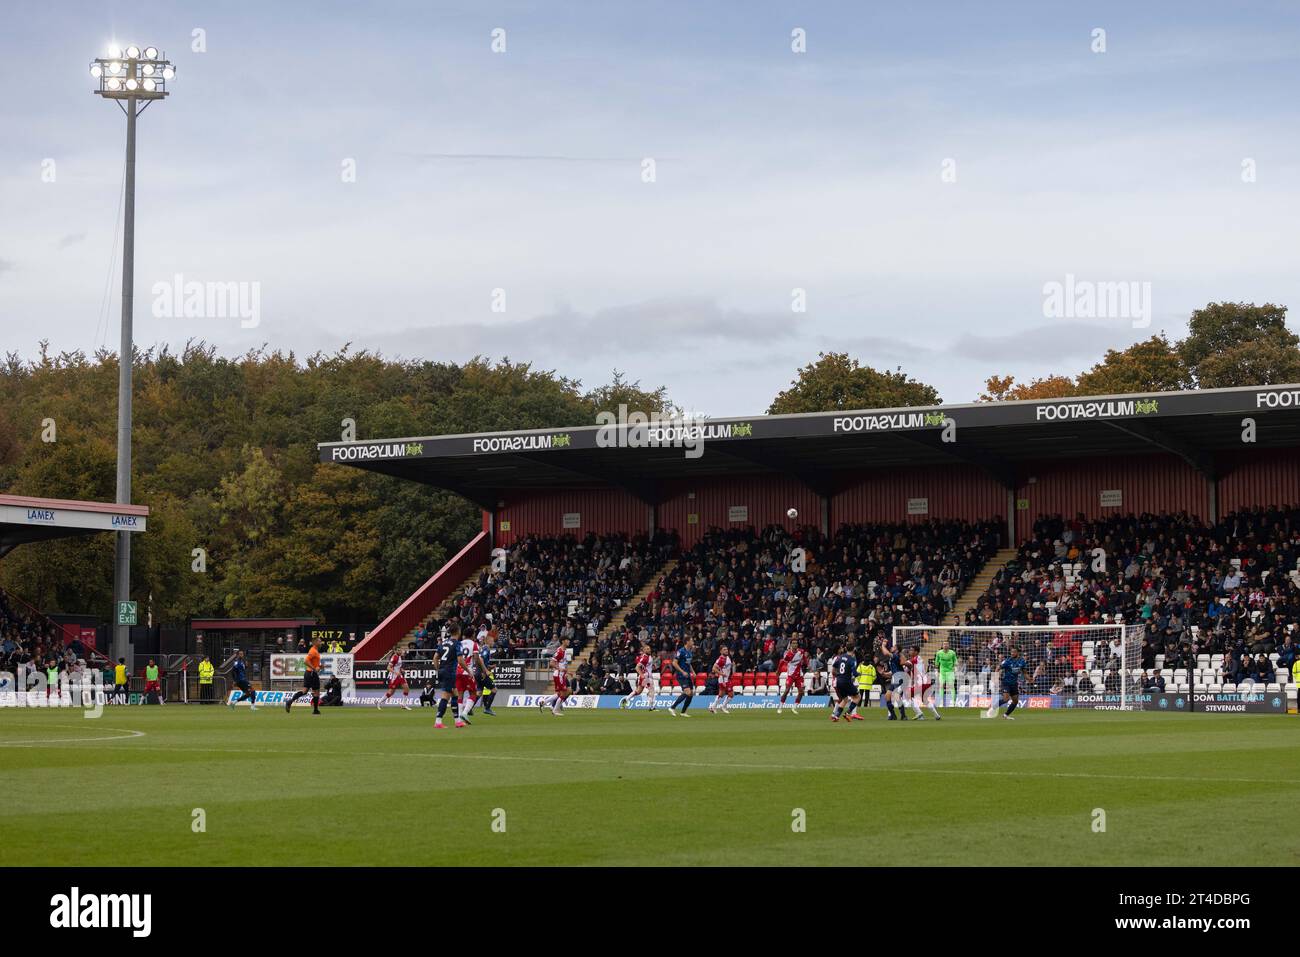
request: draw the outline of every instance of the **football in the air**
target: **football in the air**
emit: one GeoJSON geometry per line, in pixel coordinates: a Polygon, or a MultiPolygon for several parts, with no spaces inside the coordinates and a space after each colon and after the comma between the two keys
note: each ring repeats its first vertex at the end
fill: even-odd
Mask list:
{"type": "Polygon", "coordinates": [[[797,518],[798,512],[796,508],[790,508],[787,512],[787,516],[791,519],[797,518]]]}

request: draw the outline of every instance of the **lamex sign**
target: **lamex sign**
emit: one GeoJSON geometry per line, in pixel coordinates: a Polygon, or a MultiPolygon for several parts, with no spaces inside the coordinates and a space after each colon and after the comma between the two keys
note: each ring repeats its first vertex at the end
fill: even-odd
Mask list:
{"type": "Polygon", "coordinates": [[[348,444],[332,446],[330,452],[330,460],[338,462],[365,461],[371,460],[416,457],[423,455],[424,449],[423,443],[417,442],[405,443],[386,442],[374,444],[348,444]]]}
{"type": "Polygon", "coordinates": [[[47,526],[84,530],[140,532],[145,531],[147,519],[143,516],[106,511],[93,511],[85,509],[70,509],[28,505],[0,505],[0,523],[47,526]]]}

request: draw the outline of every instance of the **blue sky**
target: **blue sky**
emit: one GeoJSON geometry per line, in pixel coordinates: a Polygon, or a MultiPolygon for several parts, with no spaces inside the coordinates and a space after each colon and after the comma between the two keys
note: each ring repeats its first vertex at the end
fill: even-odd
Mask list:
{"type": "Polygon", "coordinates": [[[973,399],[988,374],[1078,373],[1105,353],[1162,329],[1178,337],[1191,310],[1213,299],[1300,303],[1295,227],[1300,206],[1300,5],[1257,2],[1244,11],[1222,4],[914,3],[232,3],[154,8],[105,2],[28,6],[10,12],[0,49],[10,91],[39,63],[32,92],[0,102],[0,349],[33,356],[42,337],[57,350],[117,345],[118,274],[114,250],[125,124],[117,108],[92,96],[87,64],[113,41],[159,45],[178,65],[171,98],[141,116],[137,227],[137,344],[205,339],[231,355],[262,344],[303,354],[348,342],[395,356],[463,360],[475,354],[525,359],[596,386],[616,367],[696,411],[717,415],[757,413],[818,350],[846,350],[875,367],[902,367],[955,402],[973,399]],[[1139,329],[1128,316],[1046,317],[1043,285],[1066,279],[1150,284],[1151,326],[1139,329]],[[180,275],[187,281],[258,284],[261,309],[255,329],[230,316],[154,316],[152,284],[180,275]],[[807,53],[791,52],[793,29],[806,30],[807,53]],[[491,51],[493,29],[505,29],[506,52],[491,51]],[[1105,29],[1106,52],[1092,52],[1094,29],[1105,29]],[[805,290],[806,312],[792,311],[793,289],[805,290]],[[655,160],[655,182],[642,182],[643,159],[655,160]],[[206,52],[192,50],[193,30],[204,30],[206,52]]]}

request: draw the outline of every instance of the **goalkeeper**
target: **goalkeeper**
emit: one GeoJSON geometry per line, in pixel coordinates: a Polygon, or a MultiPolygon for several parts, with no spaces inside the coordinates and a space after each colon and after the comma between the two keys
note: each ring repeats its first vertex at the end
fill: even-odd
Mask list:
{"type": "Polygon", "coordinates": [[[936,653],[934,660],[938,670],[939,696],[939,705],[945,707],[949,706],[949,696],[951,692],[951,705],[956,706],[956,670],[957,654],[951,647],[951,640],[945,640],[943,648],[936,653]]]}

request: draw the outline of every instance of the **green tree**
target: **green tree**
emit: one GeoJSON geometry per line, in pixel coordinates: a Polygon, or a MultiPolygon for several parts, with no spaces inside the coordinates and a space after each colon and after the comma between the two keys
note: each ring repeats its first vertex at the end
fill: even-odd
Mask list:
{"type": "Polygon", "coordinates": [[[1287,328],[1285,321],[1287,308],[1273,304],[1223,303],[1213,302],[1191,314],[1188,335],[1178,344],[1178,351],[1199,389],[1247,385],[1263,385],[1294,382],[1300,377],[1300,337],[1287,328]]]}
{"type": "Polygon", "coordinates": [[[1191,376],[1178,350],[1162,333],[1135,344],[1124,350],[1108,350],[1103,359],[1078,377],[1076,395],[1105,395],[1178,390],[1192,387],[1191,376]]]}
{"type": "Polygon", "coordinates": [[[941,400],[937,391],[931,386],[913,379],[900,370],[882,372],[868,366],[864,366],[844,353],[819,353],[818,359],[801,368],[789,388],[776,396],[768,410],[769,414],[782,414],[930,405],[938,404],[941,400]]]}

